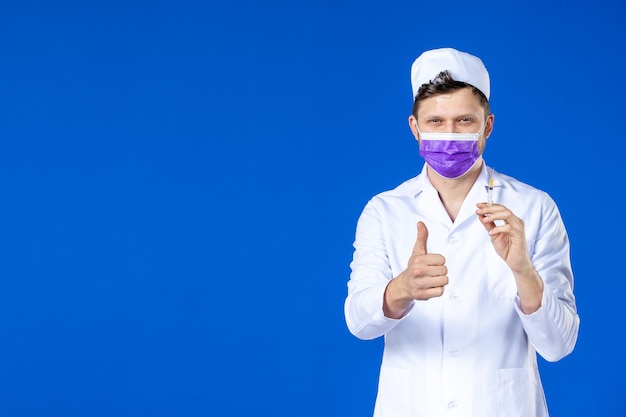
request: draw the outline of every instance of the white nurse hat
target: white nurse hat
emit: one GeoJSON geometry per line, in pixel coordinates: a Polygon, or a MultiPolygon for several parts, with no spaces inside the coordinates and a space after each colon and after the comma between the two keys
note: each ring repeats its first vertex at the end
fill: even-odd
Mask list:
{"type": "Polygon", "coordinates": [[[489,75],[482,61],[477,57],[467,53],[451,48],[441,48],[427,51],[421,54],[413,63],[411,69],[411,81],[413,93],[413,99],[417,95],[419,88],[424,84],[431,82],[442,71],[447,70],[454,80],[467,83],[477,88],[489,99],[490,95],[490,82],[489,75]]]}

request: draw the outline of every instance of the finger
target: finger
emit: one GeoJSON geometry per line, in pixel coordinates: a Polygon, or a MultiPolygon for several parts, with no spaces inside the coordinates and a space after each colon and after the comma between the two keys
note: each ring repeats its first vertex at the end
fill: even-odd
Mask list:
{"type": "Polygon", "coordinates": [[[428,231],[426,226],[421,220],[417,224],[417,237],[416,242],[413,249],[413,255],[422,255],[427,254],[427,245],[428,231]]]}
{"type": "Polygon", "coordinates": [[[416,278],[420,278],[444,276],[448,273],[447,267],[445,265],[445,259],[442,255],[436,254],[427,254],[423,255],[419,255],[419,259],[415,255],[407,268],[410,277],[416,278]]]}
{"type": "Polygon", "coordinates": [[[416,281],[416,287],[420,289],[426,289],[446,286],[449,282],[447,275],[439,275],[437,276],[423,277],[416,281]]]}
{"type": "Polygon", "coordinates": [[[486,203],[476,203],[477,209],[475,212],[477,215],[481,215],[486,217],[490,217],[491,216],[496,212],[500,210],[503,206],[498,205],[496,204],[492,204],[490,205],[486,203]]]}
{"type": "Polygon", "coordinates": [[[509,224],[506,223],[499,226],[496,225],[488,231],[488,234],[492,236],[502,233],[511,235],[514,231],[513,227],[509,224]]]}
{"type": "Polygon", "coordinates": [[[441,297],[445,291],[443,286],[438,286],[440,287],[435,287],[427,288],[420,290],[417,293],[413,295],[413,298],[417,300],[427,300],[432,298],[441,297]]]}
{"type": "Polygon", "coordinates": [[[494,224],[494,219],[490,216],[486,216],[477,213],[479,221],[481,222],[487,231],[488,232],[492,231],[496,226],[495,222],[494,224]]]}

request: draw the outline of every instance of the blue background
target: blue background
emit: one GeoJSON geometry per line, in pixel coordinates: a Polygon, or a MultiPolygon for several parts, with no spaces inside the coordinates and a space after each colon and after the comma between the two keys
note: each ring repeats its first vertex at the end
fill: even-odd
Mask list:
{"type": "Polygon", "coordinates": [[[619,1],[557,2],[535,1],[470,2],[285,0],[36,2],[3,0],[0,11],[0,416],[369,416],[373,407],[383,340],[359,341],[348,333],[342,314],[356,221],[368,198],[417,174],[423,165],[406,122],[411,109],[410,64],[424,50],[448,45],[481,56],[491,74],[495,128],[484,157],[495,169],[548,191],[558,203],[570,235],[581,328],[576,351],[558,363],[539,362],[552,416],[626,414],[622,391],[626,363],[623,359],[624,229],[622,194],[624,190],[625,5],[619,1]]]}

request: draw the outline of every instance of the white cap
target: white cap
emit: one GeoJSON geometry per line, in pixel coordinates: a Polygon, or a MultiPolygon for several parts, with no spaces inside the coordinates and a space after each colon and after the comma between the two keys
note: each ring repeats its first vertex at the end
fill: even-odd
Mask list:
{"type": "Polygon", "coordinates": [[[417,94],[419,89],[423,84],[431,82],[441,71],[448,70],[454,80],[467,83],[477,88],[489,99],[490,95],[490,82],[489,75],[482,61],[477,57],[464,52],[449,48],[441,48],[427,51],[420,55],[413,63],[411,69],[411,80],[414,99],[417,94]]]}

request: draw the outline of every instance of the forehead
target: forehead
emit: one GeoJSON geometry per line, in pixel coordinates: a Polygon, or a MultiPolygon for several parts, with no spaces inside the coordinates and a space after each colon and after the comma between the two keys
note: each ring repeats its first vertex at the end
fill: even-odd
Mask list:
{"type": "Polygon", "coordinates": [[[472,92],[471,88],[463,88],[452,92],[435,95],[422,100],[419,105],[418,114],[419,117],[439,116],[440,117],[453,117],[461,115],[474,115],[478,117],[485,117],[484,110],[481,104],[480,99],[472,92]]]}

